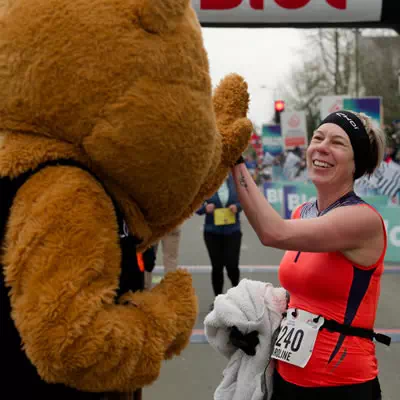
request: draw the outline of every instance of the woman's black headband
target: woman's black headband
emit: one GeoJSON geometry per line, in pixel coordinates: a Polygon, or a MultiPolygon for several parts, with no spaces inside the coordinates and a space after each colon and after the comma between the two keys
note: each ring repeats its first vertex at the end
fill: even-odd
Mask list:
{"type": "Polygon", "coordinates": [[[355,170],[354,179],[357,179],[364,175],[366,172],[371,173],[375,167],[376,155],[372,148],[367,132],[363,123],[358,116],[353,113],[342,110],[341,111],[333,112],[324,119],[319,126],[328,123],[332,123],[338,125],[345,131],[349,138],[353,149],[355,166],[355,170]]]}

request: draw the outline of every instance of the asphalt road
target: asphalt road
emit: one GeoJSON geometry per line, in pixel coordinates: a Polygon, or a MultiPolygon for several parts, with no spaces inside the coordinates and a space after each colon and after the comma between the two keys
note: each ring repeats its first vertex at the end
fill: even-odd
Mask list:
{"type": "MultiPolygon", "coordinates": [[[[192,342],[181,356],[167,362],[163,366],[160,377],[155,384],[143,390],[143,400],[150,400],[204,400],[213,399],[213,393],[221,380],[223,370],[227,364],[227,360],[205,343],[202,334],[203,322],[213,298],[208,267],[202,269],[198,266],[209,266],[210,262],[203,242],[202,231],[203,217],[195,216],[184,224],[180,248],[179,261],[180,266],[192,266],[194,283],[200,304],[200,312],[192,342]]],[[[243,235],[241,258],[242,277],[255,280],[270,282],[275,285],[279,285],[275,268],[265,269],[257,266],[278,266],[283,252],[262,246],[246,220],[242,217],[243,235]]],[[[388,272],[383,275],[380,301],[377,315],[376,328],[392,330],[396,335],[400,336],[399,294],[400,288],[400,271],[388,268],[388,272]]],[[[383,400],[400,400],[400,340],[395,340],[389,348],[377,342],[376,347],[380,370],[380,379],[383,392],[383,400]]],[[[157,270],[162,270],[162,254],[160,250],[157,256],[157,270]]],[[[154,284],[161,278],[156,272],[154,276],[154,284]]],[[[228,279],[226,281],[225,290],[229,289],[228,279]]]]}

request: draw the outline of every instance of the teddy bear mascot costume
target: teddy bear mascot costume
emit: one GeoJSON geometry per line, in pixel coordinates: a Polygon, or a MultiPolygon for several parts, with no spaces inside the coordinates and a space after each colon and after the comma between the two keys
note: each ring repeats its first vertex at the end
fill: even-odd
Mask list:
{"type": "Polygon", "coordinates": [[[1,293],[1,343],[2,391],[15,399],[100,399],[137,393],[158,378],[163,361],[179,354],[188,345],[197,314],[197,302],[189,272],[181,270],[167,274],[158,286],[143,292],[143,274],[135,257],[192,215],[205,199],[216,191],[248,143],[252,127],[246,116],[249,101],[246,82],[237,74],[228,75],[212,93],[207,56],[203,44],[200,26],[189,0],[7,0],[2,0],[0,23],[0,105],[1,293]]]}

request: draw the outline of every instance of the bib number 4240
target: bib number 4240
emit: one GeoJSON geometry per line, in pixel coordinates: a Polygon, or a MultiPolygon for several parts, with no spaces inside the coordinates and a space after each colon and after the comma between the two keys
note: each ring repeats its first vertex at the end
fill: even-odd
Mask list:
{"type": "Polygon", "coordinates": [[[323,318],[317,315],[301,310],[288,309],[287,316],[281,323],[281,329],[273,349],[272,358],[303,368],[308,362],[312,354],[315,342],[320,328],[324,322],[323,318]]]}

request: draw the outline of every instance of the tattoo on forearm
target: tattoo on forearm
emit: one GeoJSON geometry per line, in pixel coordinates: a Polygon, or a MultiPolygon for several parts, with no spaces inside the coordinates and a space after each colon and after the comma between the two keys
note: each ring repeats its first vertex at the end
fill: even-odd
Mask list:
{"type": "Polygon", "coordinates": [[[239,180],[240,185],[246,189],[247,191],[248,186],[245,179],[244,175],[241,173],[239,180]]]}

